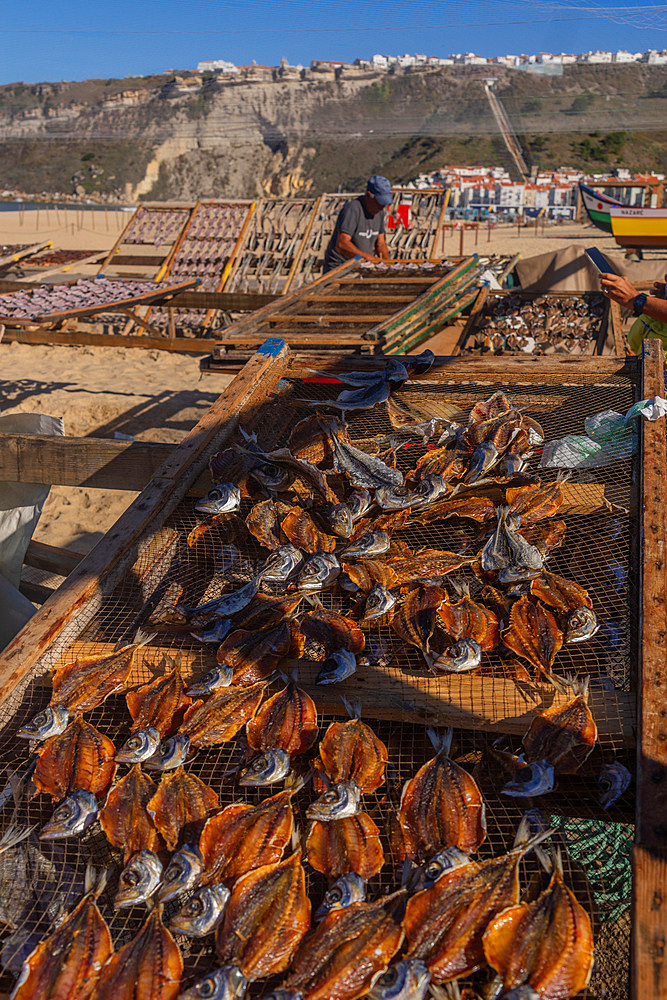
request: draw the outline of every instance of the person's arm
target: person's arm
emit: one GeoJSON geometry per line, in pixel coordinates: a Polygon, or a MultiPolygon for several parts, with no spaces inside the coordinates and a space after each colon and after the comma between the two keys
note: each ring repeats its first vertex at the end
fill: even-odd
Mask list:
{"type": "Polygon", "coordinates": [[[377,237],[376,246],[377,251],[381,260],[386,261],[390,260],[389,252],[387,247],[384,233],[380,232],[377,237]]]}
{"type": "MultiPolygon", "coordinates": [[[[603,292],[607,296],[629,310],[633,309],[634,300],[640,293],[626,277],[613,274],[600,274],[600,281],[603,292]]],[[[655,295],[648,295],[642,312],[649,317],[667,323],[667,300],[655,295]]],[[[654,290],[665,288],[661,283],[655,283],[654,290]]]]}
{"type": "Polygon", "coordinates": [[[353,242],[349,234],[341,231],[337,237],[336,250],[342,255],[348,259],[359,256],[365,260],[377,263],[381,258],[370,254],[358,248],[353,242]]]}

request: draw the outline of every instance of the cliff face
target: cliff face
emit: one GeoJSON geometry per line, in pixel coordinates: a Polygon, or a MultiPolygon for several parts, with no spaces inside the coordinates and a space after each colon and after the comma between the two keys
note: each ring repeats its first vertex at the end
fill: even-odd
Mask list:
{"type": "MultiPolygon", "coordinates": [[[[359,188],[370,173],[383,171],[395,181],[405,181],[417,172],[454,162],[510,165],[482,89],[487,67],[471,67],[398,75],[374,75],[336,79],[219,80],[189,74],[118,81],[0,86],[0,187],[29,194],[73,194],[112,199],[193,199],[199,197],[256,197],[262,195],[317,194],[324,190],[359,188]]],[[[604,131],[661,128],[667,103],[667,69],[636,67],[572,67],[562,78],[538,77],[494,68],[498,88],[531,159],[545,167],[587,160],[603,165],[612,153],[618,164],[656,170],[664,159],[665,135],[651,131],[652,142],[582,144],[582,136],[602,124],[604,131]]]]}

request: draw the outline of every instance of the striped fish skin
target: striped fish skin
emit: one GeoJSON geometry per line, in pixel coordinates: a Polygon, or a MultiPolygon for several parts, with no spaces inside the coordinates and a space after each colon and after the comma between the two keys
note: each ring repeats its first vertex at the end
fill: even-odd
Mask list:
{"type": "Polygon", "coordinates": [[[267,684],[260,682],[247,686],[236,686],[223,688],[215,692],[205,701],[195,702],[187,711],[179,733],[189,738],[192,747],[213,746],[230,741],[248,721],[252,718],[259,707],[267,684]]]}
{"type": "Polygon", "coordinates": [[[53,690],[50,704],[64,707],[71,713],[81,713],[92,710],[101,704],[112,694],[123,690],[129,677],[136,652],[140,647],[150,642],[155,636],[138,633],[134,642],[125,645],[109,654],[84,657],[63,665],[54,671],[52,684],[53,690]]]}
{"type": "Polygon", "coordinates": [[[163,738],[169,736],[177,729],[185,710],[191,703],[191,698],[186,694],[179,667],[177,666],[165,674],[126,694],[126,702],[133,721],[131,732],[148,728],[157,729],[163,738]]]}
{"type": "Polygon", "coordinates": [[[316,792],[324,792],[328,785],[319,772],[323,772],[332,784],[353,781],[362,794],[369,794],[377,790],[384,782],[388,753],[386,746],[366,723],[359,719],[352,719],[345,722],[335,722],[330,724],[319,746],[319,757],[315,762],[315,771],[312,784],[316,792]]]}
{"type": "Polygon", "coordinates": [[[110,740],[91,725],[80,718],[74,718],[65,731],[46,740],[38,750],[38,761],[32,778],[38,791],[49,794],[55,801],[81,789],[98,796],[103,796],[111,785],[115,772],[115,747],[110,740]]]}
{"type": "Polygon", "coordinates": [[[148,917],[136,936],[108,959],[101,972],[94,1000],[175,1000],[180,990],[180,983],[183,972],[183,962],[178,946],[162,921],[161,908],[157,908],[148,917]]]}
{"type": "Polygon", "coordinates": [[[286,752],[293,758],[309,750],[315,742],[319,732],[317,720],[317,709],[314,700],[294,682],[290,682],[287,686],[268,699],[246,726],[248,745],[254,750],[265,750],[278,747],[286,752]]]}
{"type": "Polygon", "coordinates": [[[328,822],[313,821],[306,842],[307,858],[311,867],[330,878],[336,879],[353,874],[362,880],[366,880],[377,874],[384,865],[384,854],[377,826],[366,812],[358,812],[353,816],[328,822]]]}
{"type": "Polygon", "coordinates": [[[158,789],[151,778],[143,773],[140,764],[135,764],[127,775],[122,778],[109,793],[105,805],[100,814],[100,824],[111,845],[123,850],[125,865],[139,851],[146,849],[158,852],[162,846],[162,841],[147,808],[149,801],[158,789]]]}
{"type": "Polygon", "coordinates": [[[156,792],[147,803],[147,810],[152,817],[156,828],[164,840],[168,850],[173,852],[177,849],[182,832],[187,828],[204,820],[219,807],[219,798],[215,791],[193,774],[187,773],[182,766],[175,770],[164,773],[156,792]]]}
{"type": "Polygon", "coordinates": [[[588,704],[588,679],[580,686],[575,686],[575,696],[564,704],[558,704],[537,712],[523,739],[527,760],[543,760],[552,765],[556,774],[574,774],[589,757],[597,741],[597,727],[588,704]]]}

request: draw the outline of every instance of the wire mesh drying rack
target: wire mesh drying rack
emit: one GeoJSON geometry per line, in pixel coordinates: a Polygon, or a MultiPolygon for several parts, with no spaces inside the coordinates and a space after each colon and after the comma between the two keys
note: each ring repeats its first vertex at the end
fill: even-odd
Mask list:
{"type": "MultiPolygon", "coordinates": [[[[246,545],[231,569],[220,566],[223,541],[213,528],[191,549],[186,536],[200,520],[189,492],[213,453],[235,438],[236,425],[255,431],[262,446],[285,444],[293,423],[314,410],[306,401],[331,396],[331,383],[314,381],[307,370],[313,362],[272,341],[259,350],[108,534],[0,657],[0,766],[6,774],[29,756],[26,742],[16,739],[16,729],[50,701],[49,669],[74,657],[105,650],[145,625],[170,584],[182,586],[185,603],[200,601],[245,581],[267,554],[259,545],[246,545]]],[[[587,998],[626,998],[630,990],[631,854],[636,831],[634,785],[605,813],[599,804],[595,782],[601,766],[615,759],[635,771],[637,693],[650,668],[645,643],[647,543],[638,511],[652,517],[641,472],[653,428],[644,432],[643,454],[605,469],[574,473],[566,485],[566,501],[558,515],[568,525],[563,546],[554,551],[549,568],[587,588],[601,624],[600,632],[584,645],[563,647],[554,669],[591,676],[591,706],[599,731],[598,745],[578,775],[563,777],[554,792],[534,802],[557,830],[555,839],[565,852],[566,878],[594,922],[597,963],[587,998]]],[[[511,847],[524,804],[499,795],[506,778],[490,750],[500,734],[516,750],[535,710],[561,698],[551,686],[517,679],[509,662],[491,653],[482,674],[430,678],[417,651],[401,644],[382,622],[365,636],[375,661],[334,690],[313,685],[320,664],[308,657],[299,665],[299,682],[317,699],[321,736],[332,719],[345,717],[339,693],[361,704],[362,715],[389,747],[388,782],[364,802],[382,834],[387,864],[368,886],[371,894],[393,891],[400,879],[400,864],[392,862],[385,828],[403,784],[433,753],[424,724],[455,727],[452,756],[475,775],[487,805],[488,836],[479,856],[498,855],[511,847]]],[[[657,385],[659,357],[643,361],[607,359],[451,359],[400,389],[399,400],[432,417],[454,404],[466,411],[499,388],[544,427],[546,440],[582,431],[584,416],[606,409],[625,410],[657,385]]],[[[0,942],[5,967],[17,964],[28,933],[45,936],[48,907],[70,909],[81,890],[86,863],[112,867],[111,890],[122,865],[96,823],[83,838],[59,841],[51,864],[34,873],[26,910],[19,916],[23,935],[8,931],[0,942]]],[[[130,683],[143,683],[178,660],[185,677],[196,676],[214,664],[214,655],[183,630],[165,628],[137,653],[130,683]]],[[[269,793],[239,788],[234,777],[245,755],[241,740],[198,752],[187,767],[219,793],[221,807],[238,800],[258,801],[269,793]]],[[[410,546],[477,552],[485,531],[451,521],[400,530],[410,546]]],[[[130,719],[121,694],[86,716],[118,745],[126,738],[130,719]]],[[[108,896],[101,900],[117,948],[137,931],[145,915],[141,907],[114,913],[108,896]]],[[[383,408],[354,414],[348,421],[353,441],[391,430],[383,408]]],[[[215,963],[210,942],[181,940],[187,975],[208,971],[215,963]]],[[[26,821],[43,824],[54,808],[44,795],[25,804],[26,821]]],[[[641,969],[648,969],[651,943],[647,935],[634,949],[635,998],[641,969]]],[[[331,375],[345,368],[383,364],[382,358],[327,359],[331,375]]],[[[321,876],[309,871],[309,890],[316,906],[326,886],[321,876]]],[[[307,785],[294,807],[305,831],[305,809],[313,794],[307,785]]],[[[324,606],[347,610],[351,600],[324,592],[324,606]]],[[[399,451],[399,462],[412,466],[422,448],[399,451]]],[[[525,865],[524,885],[538,869],[531,859],[525,865]]],[[[635,900],[652,872],[635,879],[635,900]]],[[[635,930],[642,915],[635,901],[635,930]]],[[[649,843],[654,828],[645,824],[649,843]]]]}

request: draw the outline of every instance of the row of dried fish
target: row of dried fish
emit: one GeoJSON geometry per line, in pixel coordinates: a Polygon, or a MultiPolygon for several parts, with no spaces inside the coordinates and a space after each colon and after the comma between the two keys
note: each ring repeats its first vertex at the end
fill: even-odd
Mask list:
{"type": "Polygon", "coordinates": [[[485,310],[463,349],[464,354],[491,351],[495,353],[516,352],[540,354],[570,353],[586,349],[586,344],[597,339],[604,310],[604,301],[601,295],[557,297],[551,296],[538,296],[528,300],[512,294],[497,298],[485,310]]]}

